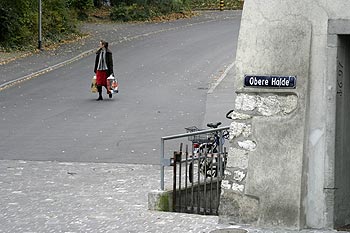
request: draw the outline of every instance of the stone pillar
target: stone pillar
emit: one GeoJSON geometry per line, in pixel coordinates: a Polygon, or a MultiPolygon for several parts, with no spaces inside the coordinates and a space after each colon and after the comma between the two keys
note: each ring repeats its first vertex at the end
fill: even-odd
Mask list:
{"type": "Polygon", "coordinates": [[[307,140],[306,132],[308,127],[306,115],[309,101],[309,71],[312,27],[310,22],[295,14],[302,15],[303,8],[300,1],[252,1],[247,0],[244,7],[238,44],[235,74],[235,110],[231,127],[231,146],[227,165],[226,178],[223,182],[220,209],[220,221],[226,222],[251,223],[266,226],[281,226],[293,228],[303,228],[305,219],[302,201],[304,200],[306,180],[304,174],[306,165],[304,144],[307,140]],[[297,80],[296,88],[275,88],[267,86],[250,87],[244,86],[244,75],[277,76],[295,76],[297,80]]]}
{"type": "Polygon", "coordinates": [[[245,0],[243,11],[236,56],[235,73],[235,94],[233,120],[231,127],[231,143],[225,179],[222,183],[222,190],[219,217],[219,221],[256,224],[262,226],[270,226],[294,228],[330,228],[350,224],[350,134],[348,129],[350,125],[350,0],[245,0]],[[296,87],[291,89],[278,87],[272,88],[262,83],[256,87],[247,86],[244,82],[245,75],[256,76],[293,76],[297,78],[296,87]]]}

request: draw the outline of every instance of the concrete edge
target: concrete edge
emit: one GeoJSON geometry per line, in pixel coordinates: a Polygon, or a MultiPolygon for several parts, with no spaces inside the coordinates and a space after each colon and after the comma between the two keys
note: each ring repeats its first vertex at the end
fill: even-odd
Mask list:
{"type": "Polygon", "coordinates": [[[208,94],[212,94],[216,88],[222,81],[227,75],[232,68],[234,67],[235,63],[235,61],[233,61],[225,70],[221,76],[219,78],[210,88],[207,93],[208,94]]]}

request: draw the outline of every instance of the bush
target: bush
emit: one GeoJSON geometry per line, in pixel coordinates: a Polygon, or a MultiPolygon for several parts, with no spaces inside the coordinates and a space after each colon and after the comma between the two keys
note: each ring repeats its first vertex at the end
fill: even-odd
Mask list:
{"type": "Polygon", "coordinates": [[[0,32],[1,30],[0,39],[0,46],[5,47],[12,47],[17,48],[24,44],[25,42],[32,41],[33,32],[33,28],[37,26],[36,19],[36,14],[32,12],[38,11],[31,5],[29,1],[25,0],[19,0],[15,1],[11,0],[0,0],[0,32]]]}
{"type": "Polygon", "coordinates": [[[81,20],[86,20],[88,17],[88,13],[93,9],[94,3],[93,5],[93,0],[67,0],[68,6],[68,8],[72,10],[77,12],[78,19],[81,20]]]}
{"type": "Polygon", "coordinates": [[[112,20],[121,21],[138,21],[147,20],[152,18],[156,16],[160,16],[165,15],[172,13],[182,13],[189,10],[187,1],[181,0],[136,0],[132,4],[130,0],[125,0],[122,2],[118,1],[118,4],[116,0],[113,4],[117,4],[112,9],[110,16],[112,20]]]}
{"type": "MultiPolygon", "coordinates": [[[[46,43],[59,41],[76,32],[77,19],[82,20],[87,19],[89,13],[94,5],[111,5],[110,19],[120,21],[142,21],[151,19],[154,17],[160,17],[168,15],[172,13],[184,13],[193,9],[219,9],[219,0],[42,0],[42,36],[46,43]]],[[[36,46],[38,35],[38,0],[0,0],[0,48],[17,48],[36,46]]],[[[242,9],[243,4],[243,0],[225,0],[225,9],[242,9]]]]}
{"type": "MultiPolygon", "coordinates": [[[[1,33],[0,38],[0,46],[7,49],[14,48],[18,49],[24,47],[26,48],[35,46],[38,38],[38,0],[0,0],[0,29],[1,33]]],[[[42,37],[46,42],[51,41],[55,42],[60,40],[72,33],[76,33],[77,15],[75,9],[78,8],[85,12],[92,4],[92,0],[42,0],[42,37]]]]}
{"type": "MultiPolygon", "coordinates": [[[[113,7],[110,16],[112,20],[125,21],[130,21],[147,20],[153,17],[158,16],[162,16],[167,15],[173,13],[182,13],[193,10],[202,9],[220,9],[220,0],[110,0],[111,4],[113,7]]],[[[224,0],[224,9],[242,9],[244,1],[242,0],[224,0]]]]}
{"type": "Polygon", "coordinates": [[[72,10],[67,7],[67,3],[63,0],[44,0],[42,7],[43,11],[42,12],[42,26],[43,36],[45,40],[54,41],[58,41],[65,37],[68,34],[76,32],[76,23],[77,25],[76,17],[76,13],[72,10]]]}
{"type": "Polygon", "coordinates": [[[110,16],[112,20],[119,21],[124,21],[124,22],[128,21],[145,20],[149,18],[152,13],[151,13],[149,8],[141,5],[135,4],[133,4],[129,6],[124,3],[125,4],[121,4],[117,7],[114,7],[111,12],[110,16]]]}
{"type": "MultiPolygon", "coordinates": [[[[208,9],[219,9],[220,5],[220,0],[191,0],[190,5],[193,10],[208,9]]],[[[243,7],[244,1],[242,0],[224,0],[224,8],[227,9],[235,9],[233,10],[242,9],[243,7]]]]}

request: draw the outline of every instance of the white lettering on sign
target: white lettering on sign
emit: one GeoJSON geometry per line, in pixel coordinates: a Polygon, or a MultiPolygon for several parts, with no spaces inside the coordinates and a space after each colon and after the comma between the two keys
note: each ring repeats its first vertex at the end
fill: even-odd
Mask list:
{"type": "Polygon", "coordinates": [[[267,79],[263,80],[261,79],[257,79],[256,77],[252,77],[249,79],[249,83],[250,85],[259,86],[268,86],[269,84],[268,80],[267,79]]]}
{"type": "Polygon", "coordinates": [[[289,86],[289,81],[288,79],[276,78],[272,78],[271,81],[271,85],[274,86],[289,86]]]}

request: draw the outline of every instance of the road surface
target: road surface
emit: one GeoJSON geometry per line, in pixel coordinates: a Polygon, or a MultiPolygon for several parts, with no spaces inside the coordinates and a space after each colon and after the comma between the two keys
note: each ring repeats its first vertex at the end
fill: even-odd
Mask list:
{"type": "MultiPolygon", "coordinates": [[[[206,109],[207,93],[227,67],[233,63],[234,59],[240,21],[240,13],[226,11],[206,13],[200,17],[172,22],[122,25],[111,25],[93,28],[93,30],[102,30],[100,34],[107,35],[114,58],[115,71],[120,85],[120,93],[109,99],[104,90],[104,101],[96,101],[97,95],[89,92],[90,80],[93,74],[94,54],[90,54],[59,68],[42,74],[37,77],[0,91],[0,106],[1,112],[0,125],[0,159],[41,160],[72,162],[105,162],[159,164],[160,137],[184,132],[184,126],[202,125],[206,109]]],[[[11,64],[5,65],[2,69],[13,69],[14,74],[22,73],[31,68],[18,63],[16,68],[11,64]]],[[[40,60],[40,54],[26,59],[40,60]]],[[[96,49],[100,38],[96,34],[96,49]]],[[[175,149],[168,147],[165,151],[170,152],[175,149]]]]}

